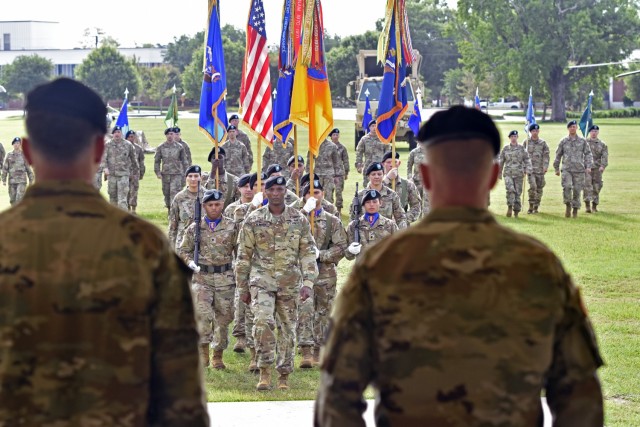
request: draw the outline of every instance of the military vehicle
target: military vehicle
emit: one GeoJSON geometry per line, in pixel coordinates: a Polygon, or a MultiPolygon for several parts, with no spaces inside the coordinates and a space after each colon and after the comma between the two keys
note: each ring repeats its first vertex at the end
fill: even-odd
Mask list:
{"type": "MultiPolygon", "coordinates": [[[[356,102],[355,133],[355,145],[368,130],[362,128],[362,122],[366,100],[366,95],[368,91],[372,118],[377,118],[377,112],[379,97],[382,86],[384,68],[377,60],[377,52],[373,50],[360,50],[357,57],[359,72],[357,79],[348,83],[346,90],[347,98],[356,102]]],[[[423,92],[424,86],[419,76],[419,72],[422,60],[421,54],[414,49],[416,60],[411,66],[407,67],[406,78],[408,104],[408,108],[398,124],[396,134],[396,141],[407,141],[411,150],[416,147],[415,137],[408,125],[408,121],[412,113],[416,95],[418,91],[423,92]]]]}

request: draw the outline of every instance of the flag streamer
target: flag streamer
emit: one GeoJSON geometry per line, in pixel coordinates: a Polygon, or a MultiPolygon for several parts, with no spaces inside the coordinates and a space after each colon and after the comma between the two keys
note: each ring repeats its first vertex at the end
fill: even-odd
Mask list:
{"type": "Polygon", "coordinates": [[[128,91],[129,90],[125,89],[125,97],[119,113],[118,117],[116,121],[116,126],[119,126],[125,136],[129,129],[128,108],[128,91]]]}
{"type": "Polygon", "coordinates": [[[589,128],[593,125],[592,110],[592,101],[594,94],[592,90],[588,97],[587,105],[582,115],[579,123],[579,127],[584,137],[587,133],[589,128]]]}
{"type": "Polygon", "coordinates": [[[295,41],[296,23],[295,19],[298,17],[294,12],[298,3],[302,4],[301,0],[285,0],[283,8],[283,25],[280,43],[279,60],[279,74],[276,91],[277,93],[274,106],[274,133],[277,139],[283,142],[287,141],[292,130],[293,125],[290,121],[290,111],[295,69],[295,56],[296,50],[295,41]]]}

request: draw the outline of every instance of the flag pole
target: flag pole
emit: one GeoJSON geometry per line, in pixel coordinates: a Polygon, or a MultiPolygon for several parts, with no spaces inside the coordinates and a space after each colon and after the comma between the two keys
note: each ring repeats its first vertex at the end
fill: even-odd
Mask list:
{"type": "MultiPolygon", "coordinates": [[[[215,144],[214,151],[215,160],[218,161],[219,157],[219,144],[217,132],[217,108],[213,108],[212,111],[213,115],[214,143],[215,144]]],[[[219,162],[216,168],[216,178],[215,176],[216,184],[216,190],[220,189],[219,188],[219,162]]]]}
{"type": "MultiPolygon", "coordinates": [[[[397,167],[396,166],[396,139],[395,130],[394,133],[392,140],[392,157],[391,155],[392,161],[392,169],[397,167]]],[[[392,179],[392,190],[396,192],[396,179],[392,179]]]]}
{"type": "MultiPolygon", "coordinates": [[[[315,162],[313,153],[310,152],[309,161],[309,172],[310,196],[314,198],[314,178],[313,180],[314,174],[315,162]]],[[[315,227],[315,211],[316,211],[315,207],[311,214],[310,225],[312,235],[315,227]]]]}
{"type": "Polygon", "coordinates": [[[261,151],[261,138],[259,137],[258,136],[257,145],[258,158],[257,163],[257,178],[258,190],[262,189],[261,188],[262,180],[261,182],[261,178],[262,172],[261,174],[262,164],[262,155],[260,155],[261,151]]]}
{"type": "MultiPolygon", "coordinates": [[[[293,124],[294,140],[294,165],[296,172],[298,169],[298,142],[297,129],[297,125],[293,124]]],[[[296,196],[300,197],[300,178],[302,177],[298,177],[296,181],[296,196]]],[[[285,144],[284,141],[283,144],[285,144]]]]}

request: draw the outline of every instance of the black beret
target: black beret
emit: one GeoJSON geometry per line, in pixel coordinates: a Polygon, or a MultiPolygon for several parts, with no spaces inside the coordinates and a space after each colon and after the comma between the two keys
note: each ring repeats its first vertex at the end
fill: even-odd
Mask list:
{"type": "Polygon", "coordinates": [[[332,136],[335,133],[339,134],[340,132],[341,131],[337,128],[333,128],[335,129],[331,130],[329,134],[328,135],[328,136],[332,136]]]}
{"type": "Polygon", "coordinates": [[[374,119],[370,121],[367,126],[369,128],[372,124],[376,124],[376,122],[377,124],[376,119],[374,119]]]}
{"type": "Polygon", "coordinates": [[[227,132],[233,130],[237,130],[237,127],[233,125],[229,125],[227,129],[227,132]]]}
{"type": "MultiPolygon", "coordinates": [[[[309,193],[310,191],[310,186],[308,183],[306,186],[305,184],[302,190],[302,195],[303,197],[309,193]]],[[[323,188],[319,180],[314,180],[314,189],[323,190],[323,188]]]]}
{"type": "Polygon", "coordinates": [[[363,196],[361,204],[364,205],[367,201],[381,198],[381,196],[380,192],[374,189],[368,189],[370,190],[366,190],[363,196]]]}
{"type": "Polygon", "coordinates": [[[185,176],[186,176],[190,174],[195,173],[201,174],[201,167],[197,165],[191,165],[186,171],[185,176]]]}
{"type": "Polygon", "coordinates": [[[266,171],[267,177],[271,177],[274,173],[277,173],[282,171],[282,167],[278,164],[273,164],[269,166],[266,171]]]}
{"type": "Polygon", "coordinates": [[[534,123],[529,126],[529,131],[538,130],[540,129],[540,126],[536,123],[534,123]]]}
{"type": "MultiPolygon", "coordinates": [[[[215,159],[215,147],[214,147],[209,154],[207,160],[210,162],[213,160],[211,159],[215,159]]],[[[220,155],[225,156],[225,151],[222,147],[218,147],[218,153],[219,157],[220,155]]]]}
{"type": "MultiPolygon", "coordinates": [[[[392,158],[392,152],[390,151],[384,154],[381,162],[383,163],[387,160],[392,158]]],[[[396,150],[395,157],[397,159],[401,158],[400,157],[399,153],[396,150]]]]}
{"type": "Polygon", "coordinates": [[[18,143],[22,142],[21,141],[21,138],[19,137],[15,137],[12,141],[12,145],[18,143]]]}
{"type": "Polygon", "coordinates": [[[569,126],[577,125],[577,121],[576,120],[572,120],[567,123],[567,128],[571,127],[569,126]]]}
{"type": "Polygon", "coordinates": [[[484,140],[491,144],[495,156],[500,153],[500,134],[493,120],[486,114],[474,108],[470,108],[462,106],[455,106],[446,110],[437,112],[426,122],[421,127],[417,137],[418,141],[425,144],[428,147],[436,144],[463,139],[479,139],[484,140]]]}
{"type": "Polygon", "coordinates": [[[117,131],[122,131],[122,128],[121,127],[116,125],[112,128],[112,132],[111,132],[112,134],[116,132],[117,131]]]}
{"type": "Polygon", "coordinates": [[[169,133],[173,133],[175,132],[173,127],[170,127],[166,129],[165,128],[164,135],[167,135],[169,133]]]}
{"type": "Polygon", "coordinates": [[[274,186],[274,185],[278,185],[285,186],[286,184],[286,180],[284,177],[280,176],[276,176],[276,177],[269,177],[265,183],[265,190],[270,188],[274,186]]]}
{"type": "Polygon", "coordinates": [[[595,125],[591,125],[593,126],[590,126],[588,130],[589,132],[593,130],[599,130],[599,126],[595,125]]]}
{"type": "MultiPolygon", "coordinates": [[[[300,180],[300,185],[303,186],[307,183],[309,183],[310,177],[311,176],[307,173],[302,176],[300,180]]],[[[319,176],[318,175],[314,173],[314,180],[319,180],[319,176]]]]}
{"type": "Polygon", "coordinates": [[[133,130],[128,130],[125,135],[125,139],[132,135],[135,135],[135,131],[133,130]]]}
{"type": "Polygon", "coordinates": [[[181,131],[181,129],[180,128],[176,126],[177,127],[173,127],[173,132],[176,133],[180,133],[181,131]]]}
{"type": "Polygon", "coordinates": [[[371,173],[375,171],[382,171],[383,169],[382,163],[374,162],[367,167],[365,175],[367,176],[371,173]]]}
{"type": "MultiPolygon", "coordinates": [[[[295,161],[295,156],[292,156],[288,159],[287,166],[291,166],[295,161]]],[[[298,156],[298,161],[299,165],[300,163],[304,164],[304,160],[303,156],[299,155],[298,156]]]]}
{"type": "Polygon", "coordinates": [[[218,201],[223,200],[223,194],[221,191],[214,189],[210,190],[207,190],[204,194],[202,201],[202,203],[205,203],[211,201],[218,201]]]}
{"type": "Polygon", "coordinates": [[[38,86],[27,94],[25,110],[27,114],[34,112],[47,112],[83,120],[105,134],[107,130],[105,117],[107,113],[106,105],[97,93],[85,85],[75,80],[67,78],[60,78],[38,86]]]}
{"type": "Polygon", "coordinates": [[[239,116],[236,114],[232,114],[229,119],[229,121],[234,120],[239,120],[239,116]]]}
{"type": "Polygon", "coordinates": [[[239,178],[237,186],[238,188],[243,187],[248,184],[249,184],[251,180],[252,174],[244,174],[239,178]]]}
{"type": "Polygon", "coordinates": [[[508,135],[508,137],[514,136],[518,136],[518,131],[516,130],[512,130],[508,135]]]}
{"type": "MultiPolygon", "coordinates": [[[[249,183],[252,188],[256,184],[258,180],[258,176],[257,173],[253,173],[251,176],[249,183]]],[[[261,174],[261,179],[264,184],[265,180],[266,182],[267,176],[263,171],[261,174]]]]}

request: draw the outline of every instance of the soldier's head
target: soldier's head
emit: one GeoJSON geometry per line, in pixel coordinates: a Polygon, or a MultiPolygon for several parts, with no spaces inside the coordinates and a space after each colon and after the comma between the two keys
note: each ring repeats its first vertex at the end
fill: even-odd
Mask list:
{"type": "Polygon", "coordinates": [[[332,142],[337,143],[339,142],[340,135],[340,131],[338,128],[334,128],[329,134],[329,136],[332,142]]]}
{"type": "Polygon", "coordinates": [[[272,164],[267,168],[266,172],[267,178],[282,176],[282,167],[278,164],[272,164]]]}
{"type": "Polygon", "coordinates": [[[250,180],[250,186],[255,194],[262,192],[264,193],[265,187],[265,183],[268,178],[266,174],[267,173],[262,172],[260,175],[260,182],[261,180],[260,188],[258,188],[258,174],[256,173],[252,174],[250,180]]]}
{"type": "Polygon", "coordinates": [[[314,180],[314,188],[312,193],[311,188],[309,183],[303,186],[302,192],[303,198],[306,202],[309,198],[313,196],[317,200],[316,209],[319,208],[324,197],[324,193],[323,188],[319,180],[314,180]]]}
{"type": "Polygon", "coordinates": [[[529,126],[529,133],[531,134],[531,138],[535,140],[538,139],[539,135],[539,130],[540,128],[538,124],[534,123],[529,126]]]}
{"type": "MultiPolygon", "coordinates": [[[[218,149],[218,159],[224,159],[226,154],[224,148],[218,146],[217,151],[218,149]]],[[[208,162],[212,162],[215,158],[216,151],[216,147],[213,147],[208,156],[208,162]]]]}
{"type": "Polygon", "coordinates": [[[518,131],[516,130],[512,130],[508,135],[510,142],[511,145],[516,145],[518,141],[518,131]]]}
{"type": "Polygon", "coordinates": [[[577,122],[576,120],[572,120],[567,123],[567,128],[570,136],[575,136],[577,132],[577,122]]]}
{"type": "Polygon", "coordinates": [[[373,187],[377,187],[381,186],[383,181],[384,173],[384,169],[382,164],[378,162],[372,162],[366,170],[366,175],[373,187]]]}
{"type": "Polygon", "coordinates": [[[111,134],[113,139],[118,141],[122,139],[122,129],[121,127],[116,125],[117,126],[113,127],[111,134]]]}
{"type": "Polygon", "coordinates": [[[33,164],[39,180],[56,179],[80,179],[91,182],[101,160],[104,149],[104,139],[107,132],[105,117],[107,113],[106,105],[97,93],[78,81],[66,78],[59,78],[35,88],[27,94],[25,110],[26,114],[26,128],[28,136],[23,141],[25,156],[29,163],[33,164]]]}
{"type": "Polygon", "coordinates": [[[379,212],[381,195],[380,192],[374,189],[366,190],[362,198],[362,205],[364,208],[365,213],[372,214],[379,212]]]}
{"type": "Polygon", "coordinates": [[[596,139],[598,137],[599,133],[599,126],[595,125],[592,125],[589,129],[590,138],[592,139],[596,139]]]}
{"type": "Polygon", "coordinates": [[[237,136],[237,127],[233,125],[229,125],[227,129],[227,134],[229,139],[231,140],[235,140],[237,136]]]}
{"type": "Polygon", "coordinates": [[[232,114],[229,118],[229,124],[235,126],[237,129],[239,122],[239,116],[236,114],[232,114]]]}
{"type": "Polygon", "coordinates": [[[191,165],[186,171],[185,175],[186,179],[186,184],[189,188],[193,192],[197,191],[198,184],[201,180],[201,175],[202,171],[200,166],[196,165],[191,165]]]}
{"type": "Polygon", "coordinates": [[[421,127],[417,138],[425,151],[426,163],[420,165],[423,184],[430,193],[432,207],[457,206],[467,206],[481,208],[486,208],[488,193],[498,179],[499,167],[494,161],[500,150],[500,133],[491,118],[486,114],[478,110],[461,106],[457,106],[436,113],[421,127]]]}
{"type": "Polygon", "coordinates": [[[175,135],[174,128],[170,127],[170,128],[165,129],[164,133],[167,142],[174,142],[175,138],[175,135]]]}
{"type": "Polygon", "coordinates": [[[125,139],[132,143],[135,143],[137,138],[135,131],[131,130],[128,130],[125,135],[125,139]]]}
{"type": "MultiPolygon", "coordinates": [[[[307,173],[307,174],[302,175],[301,179],[300,180],[300,186],[302,187],[310,182],[310,174],[307,173]]],[[[315,180],[319,180],[319,179],[318,175],[314,173],[313,178],[315,180]]]]}
{"type": "MultiPolygon", "coordinates": [[[[385,153],[382,159],[382,164],[384,169],[384,173],[388,173],[393,167],[392,152],[388,152],[386,153],[385,153]]],[[[395,165],[396,168],[399,168],[401,163],[400,158],[400,156],[398,152],[396,152],[395,155],[396,162],[395,165]]]]}
{"type": "Polygon", "coordinates": [[[279,208],[284,206],[286,193],[286,179],[281,176],[271,176],[265,183],[265,194],[268,200],[269,205],[275,207],[279,208]]]}
{"type": "Polygon", "coordinates": [[[243,203],[247,203],[251,201],[254,195],[253,186],[251,180],[252,174],[244,174],[239,178],[237,186],[239,191],[241,195],[241,199],[243,203]]]}
{"type": "Polygon", "coordinates": [[[224,197],[222,192],[218,190],[212,189],[214,190],[207,190],[204,194],[202,201],[202,205],[205,211],[207,217],[212,220],[216,220],[221,217],[224,209],[224,197]]]}
{"type": "Polygon", "coordinates": [[[15,137],[12,141],[12,147],[14,151],[21,151],[22,147],[22,141],[20,137],[15,137]]]}
{"type": "Polygon", "coordinates": [[[181,130],[179,127],[175,126],[173,128],[173,137],[174,141],[181,141],[181,130]]]}
{"type": "Polygon", "coordinates": [[[377,123],[375,119],[373,120],[371,120],[368,125],[368,129],[370,133],[374,133],[376,129],[377,125],[377,123]]]}
{"type": "MultiPolygon", "coordinates": [[[[290,173],[292,173],[296,169],[295,164],[295,156],[291,156],[288,160],[287,165],[290,173]]],[[[300,175],[305,172],[304,171],[304,166],[305,164],[303,156],[299,155],[298,156],[298,171],[300,175]]]]}

